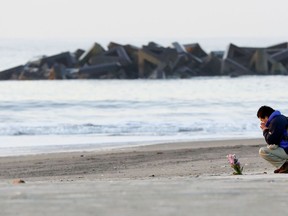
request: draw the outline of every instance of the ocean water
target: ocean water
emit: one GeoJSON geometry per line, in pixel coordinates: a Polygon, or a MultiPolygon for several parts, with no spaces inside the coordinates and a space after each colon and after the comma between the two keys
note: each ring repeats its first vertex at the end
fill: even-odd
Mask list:
{"type": "MultiPolygon", "coordinates": [[[[65,151],[117,148],[126,146],[145,145],[156,143],[198,140],[239,138],[258,138],[262,137],[256,113],[259,107],[263,105],[269,105],[288,115],[287,97],[285,93],[288,81],[288,76],[245,76],[237,78],[221,77],[198,77],[182,80],[74,80],[52,81],[0,81],[0,156],[65,151]]],[[[27,62],[30,56],[55,54],[61,51],[73,50],[79,48],[89,47],[90,42],[80,43],[60,43],[54,46],[47,46],[44,53],[43,47],[38,49],[38,42],[25,46],[20,42],[2,41],[0,45],[0,69],[8,68],[27,62]]]]}
{"type": "Polygon", "coordinates": [[[56,81],[0,81],[0,155],[27,154],[35,153],[93,149],[101,149],[166,142],[235,138],[244,138],[261,137],[262,135],[259,129],[259,124],[256,113],[260,106],[266,104],[278,109],[288,115],[287,97],[283,93],[287,87],[288,77],[284,76],[246,76],[237,78],[223,77],[201,77],[184,80],[78,80],[56,81]]]}

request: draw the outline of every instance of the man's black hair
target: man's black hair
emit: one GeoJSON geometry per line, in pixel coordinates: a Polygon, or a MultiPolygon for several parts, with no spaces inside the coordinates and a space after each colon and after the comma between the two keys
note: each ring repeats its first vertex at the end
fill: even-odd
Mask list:
{"type": "Polygon", "coordinates": [[[272,108],[268,106],[261,106],[258,111],[257,113],[257,117],[260,118],[264,119],[266,117],[270,118],[269,117],[275,110],[272,108]]]}

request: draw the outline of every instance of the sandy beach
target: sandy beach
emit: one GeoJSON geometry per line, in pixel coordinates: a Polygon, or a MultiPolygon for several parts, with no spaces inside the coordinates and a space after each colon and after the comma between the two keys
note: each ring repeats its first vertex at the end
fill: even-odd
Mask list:
{"type": "Polygon", "coordinates": [[[258,150],[264,141],[260,139],[252,139],[250,140],[229,140],[207,141],[161,144],[109,150],[81,152],[73,152],[46,154],[31,155],[27,156],[5,157],[0,157],[1,180],[7,180],[21,178],[28,182],[39,181],[76,181],[79,179],[133,179],[156,177],[161,178],[167,178],[183,176],[212,176],[229,175],[232,171],[227,161],[226,155],[231,153],[236,154],[243,166],[246,174],[251,173],[262,173],[265,171],[269,172],[269,164],[264,163],[258,156],[258,150]]]}
{"type": "Polygon", "coordinates": [[[258,156],[258,148],[264,145],[264,139],[240,139],[238,140],[220,140],[162,144],[119,149],[83,152],[73,152],[5,157],[0,157],[0,177],[1,181],[0,198],[1,215],[14,215],[21,212],[21,215],[173,215],[211,215],[224,215],[232,212],[236,215],[261,215],[267,215],[277,211],[284,213],[288,211],[277,207],[286,205],[287,187],[288,176],[284,174],[273,174],[274,168],[258,156]],[[231,153],[236,154],[244,167],[243,175],[239,176],[232,175],[233,171],[229,165],[226,156],[231,153]],[[26,183],[18,184],[13,184],[14,179],[22,179],[26,183]],[[265,206],[265,202],[269,202],[269,207],[265,206]],[[271,202],[271,196],[276,201],[271,202]]]}

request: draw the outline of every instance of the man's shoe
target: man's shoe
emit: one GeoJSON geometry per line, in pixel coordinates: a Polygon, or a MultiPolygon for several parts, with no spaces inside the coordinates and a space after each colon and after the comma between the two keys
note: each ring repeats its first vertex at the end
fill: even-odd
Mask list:
{"type": "Polygon", "coordinates": [[[279,173],[279,172],[281,168],[282,167],[279,168],[275,170],[274,169],[274,173],[279,173]]]}
{"type": "Polygon", "coordinates": [[[279,173],[288,173],[288,162],[285,162],[279,169],[279,173]]]}

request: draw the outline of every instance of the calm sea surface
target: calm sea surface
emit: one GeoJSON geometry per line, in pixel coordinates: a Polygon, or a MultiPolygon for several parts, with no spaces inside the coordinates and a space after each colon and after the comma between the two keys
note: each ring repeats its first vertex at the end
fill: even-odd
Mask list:
{"type": "MultiPolygon", "coordinates": [[[[245,138],[262,137],[256,113],[260,105],[269,105],[288,115],[288,106],[286,93],[288,77],[284,76],[247,76],[238,78],[222,77],[200,77],[183,80],[94,80],[50,81],[0,81],[0,155],[27,154],[92,149],[104,149],[118,147],[138,145],[145,145],[154,143],[196,140],[202,139],[245,138]]],[[[0,41],[0,69],[6,69],[26,62],[37,53],[49,55],[59,53],[57,49],[63,51],[73,51],[77,48],[88,48],[83,44],[69,43],[47,46],[44,53],[42,48],[37,51],[37,40],[29,49],[20,42],[0,41]]]]}

